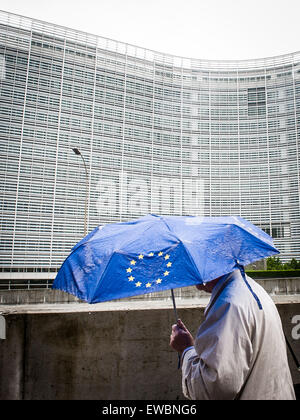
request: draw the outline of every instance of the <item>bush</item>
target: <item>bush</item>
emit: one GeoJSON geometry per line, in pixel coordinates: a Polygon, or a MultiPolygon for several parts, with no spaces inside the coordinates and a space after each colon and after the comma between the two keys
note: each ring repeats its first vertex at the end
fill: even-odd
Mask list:
{"type": "Polygon", "coordinates": [[[268,257],[267,260],[267,270],[299,270],[300,268],[300,261],[298,261],[294,258],[290,261],[286,263],[282,263],[278,256],[274,256],[272,257],[268,257]]]}

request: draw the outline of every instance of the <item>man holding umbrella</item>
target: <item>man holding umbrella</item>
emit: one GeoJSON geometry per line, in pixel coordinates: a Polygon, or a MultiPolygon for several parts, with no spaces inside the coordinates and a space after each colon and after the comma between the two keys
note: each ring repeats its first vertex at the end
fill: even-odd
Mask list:
{"type": "MultiPolygon", "coordinates": [[[[134,220],[98,226],[74,246],[58,272],[52,287],[70,293],[91,304],[188,286],[196,285],[213,293],[205,314],[205,320],[199,329],[195,341],[181,322],[173,327],[171,346],[182,355],[183,391],[188,398],[196,399],[294,399],[290,373],[288,368],[284,341],[280,319],[275,306],[265,291],[245,274],[243,267],[255,261],[279,253],[274,246],[272,238],[256,226],[239,216],[206,217],[190,216],[161,216],[150,214],[134,220]]],[[[176,315],[175,298],[173,302],[176,315]]]]}
{"type": "Polygon", "coordinates": [[[245,277],[243,270],[236,270],[231,273],[220,277],[212,281],[195,286],[199,289],[213,294],[205,311],[205,319],[198,330],[195,340],[183,323],[179,319],[177,324],[173,325],[170,343],[171,347],[181,355],[182,371],[182,386],[184,395],[188,398],[202,400],[213,399],[272,399],[277,400],[281,399],[294,400],[295,396],[287,358],[285,341],[280,318],[274,303],[265,290],[249,277],[245,277]]]}

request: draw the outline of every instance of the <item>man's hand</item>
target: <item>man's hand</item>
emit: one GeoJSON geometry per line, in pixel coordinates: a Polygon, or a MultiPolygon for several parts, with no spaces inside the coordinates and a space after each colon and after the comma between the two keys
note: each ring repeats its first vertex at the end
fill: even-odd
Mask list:
{"type": "Polygon", "coordinates": [[[172,326],[172,332],[170,338],[170,346],[176,351],[180,354],[182,354],[182,353],[186,348],[194,345],[194,340],[192,336],[181,320],[178,320],[177,323],[172,326]]]}

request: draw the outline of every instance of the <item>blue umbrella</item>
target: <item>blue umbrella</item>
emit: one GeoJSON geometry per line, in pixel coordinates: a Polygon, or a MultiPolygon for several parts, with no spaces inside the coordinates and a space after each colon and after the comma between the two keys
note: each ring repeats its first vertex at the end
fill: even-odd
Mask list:
{"type": "Polygon", "coordinates": [[[243,269],[245,265],[280,252],[274,247],[271,237],[254,225],[238,216],[214,217],[180,216],[157,216],[152,214],[127,222],[109,224],[97,227],[77,244],[63,263],[53,284],[53,288],[62,290],[90,303],[95,303],[166,290],[205,283],[239,268],[248,287],[260,306],[260,302],[248,283],[243,269]]]}

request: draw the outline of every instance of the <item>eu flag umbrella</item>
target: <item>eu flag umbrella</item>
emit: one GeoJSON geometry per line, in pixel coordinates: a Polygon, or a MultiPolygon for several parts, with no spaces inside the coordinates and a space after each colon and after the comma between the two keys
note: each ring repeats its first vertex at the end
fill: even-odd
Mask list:
{"type": "Polygon", "coordinates": [[[151,214],[126,222],[114,223],[97,227],[77,244],[63,263],[53,283],[53,288],[68,292],[89,303],[101,302],[182,287],[205,283],[239,268],[247,285],[254,297],[258,300],[247,281],[243,270],[244,266],[266,257],[279,253],[273,244],[272,238],[259,228],[242,218],[237,216],[215,217],[180,216],[159,216],[151,214]]]}

